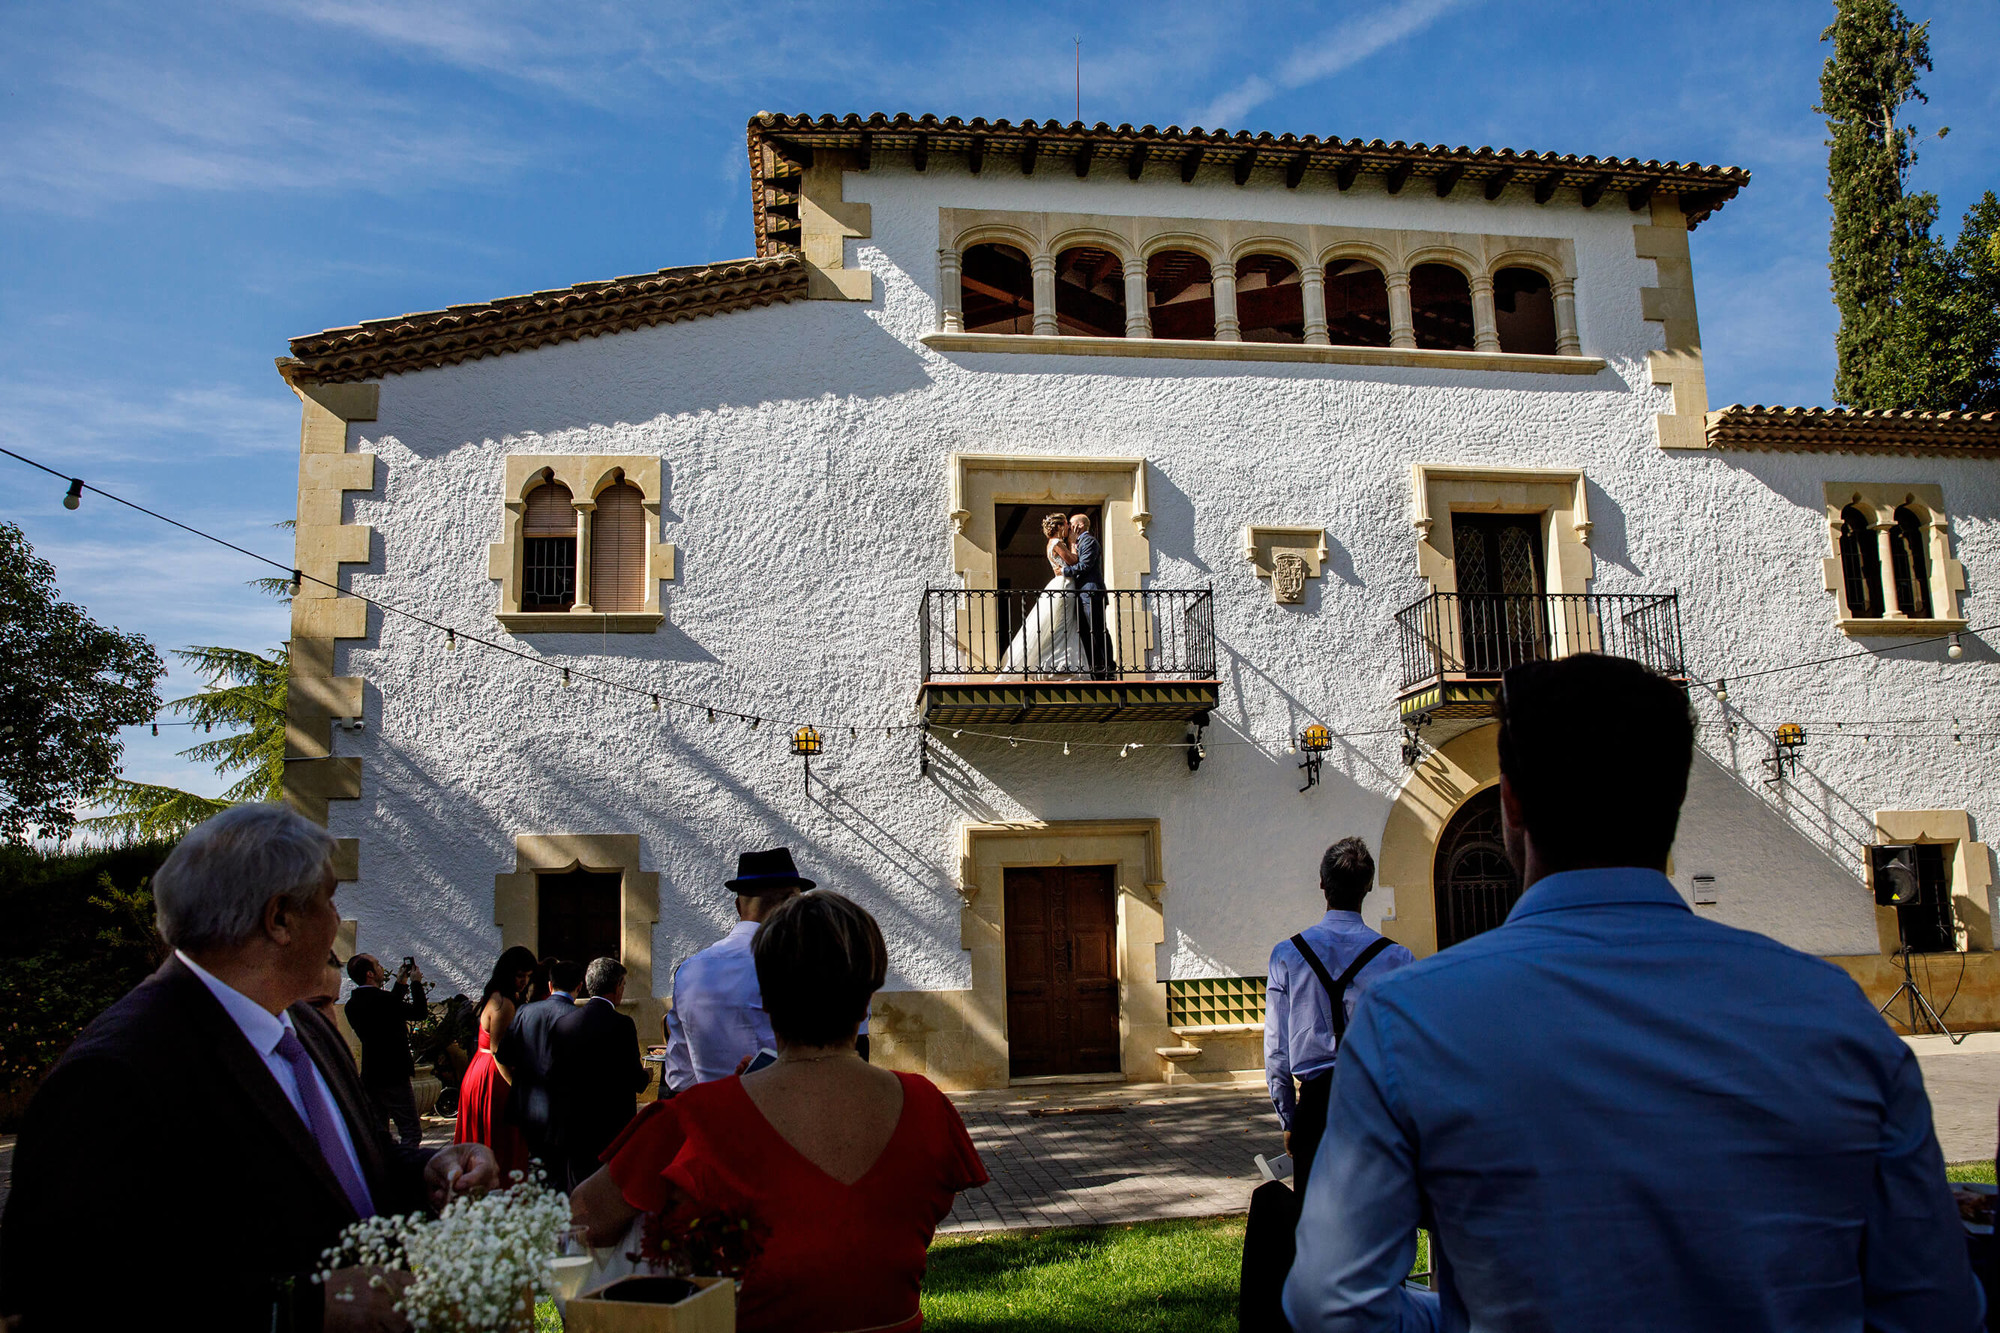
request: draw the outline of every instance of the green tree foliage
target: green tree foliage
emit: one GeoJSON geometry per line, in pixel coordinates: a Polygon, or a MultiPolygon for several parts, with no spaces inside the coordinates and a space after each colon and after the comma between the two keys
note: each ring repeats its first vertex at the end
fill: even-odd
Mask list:
{"type": "Polygon", "coordinates": [[[1946,245],[1929,234],[1939,212],[1935,194],[1905,191],[1918,132],[1904,114],[1909,102],[1926,100],[1918,84],[1919,72],[1931,69],[1927,24],[1913,24],[1892,0],[1837,0],[1835,21],[1822,35],[1834,48],[1822,71],[1819,111],[1828,120],[1829,198],[1833,206],[1830,264],[1834,301],[1840,312],[1835,398],[1849,407],[1881,409],[1969,409],[2000,407],[2000,232],[1992,193],[1965,215],[1957,243],[1946,245]]]}
{"type": "Polygon", "coordinates": [[[1833,207],[1830,265],[1834,300],[1841,314],[1835,396],[1843,404],[1861,407],[1886,406],[1886,382],[1895,378],[1899,284],[1913,264],[1921,262],[1936,206],[1934,195],[1904,193],[1906,174],[1914,160],[1915,127],[1900,122],[1897,115],[1909,100],[1926,100],[1917,85],[1918,70],[1930,70],[1927,24],[1912,24],[1892,0],[1837,0],[1835,22],[1821,34],[1834,48],[1822,71],[1818,112],[1826,117],[1829,132],[1829,199],[1833,207]]]}
{"type": "Polygon", "coordinates": [[[34,836],[61,839],[75,826],[74,805],[114,777],[123,750],[117,728],[148,721],[161,706],[156,684],[166,670],[158,654],[143,637],[98,625],[80,607],[59,600],[53,566],[36,557],[19,526],[0,522],[0,842],[22,843],[34,836]]]}
{"type": "Polygon", "coordinates": [[[283,788],[288,659],[283,650],[269,657],[245,650],[206,646],[174,650],[174,655],[206,678],[208,688],[165,705],[210,735],[217,726],[234,729],[224,736],[207,738],[180,752],[180,756],[212,765],[220,775],[242,774],[220,798],[203,797],[171,787],[112,779],[97,792],[95,800],[107,812],[82,821],[84,827],[129,838],[174,838],[228,806],[241,801],[277,801],[283,788]]]}
{"type": "Polygon", "coordinates": [[[0,845],[0,919],[8,923],[0,935],[0,1089],[16,1087],[48,1068],[88,1022],[152,971],[166,952],[155,931],[150,879],[171,848],[163,841],[76,853],[48,853],[31,848],[0,845]]]}
{"type": "Polygon", "coordinates": [[[1956,243],[1949,245],[1927,238],[1924,261],[1912,267],[1903,287],[1895,351],[1890,371],[1883,376],[1883,400],[1871,406],[1972,410],[2000,410],[2000,199],[1990,190],[1964,216],[1956,243]]]}

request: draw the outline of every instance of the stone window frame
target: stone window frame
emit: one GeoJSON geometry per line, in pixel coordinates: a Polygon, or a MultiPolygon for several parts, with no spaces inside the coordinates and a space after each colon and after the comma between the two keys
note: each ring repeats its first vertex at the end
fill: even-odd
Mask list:
{"type": "MultiPolygon", "coordinates": [[[[1960,953],[1989,952],[1993,949],[1991,910],[1992,862],[1988,844],[1972,840],[1971,816],[1967,810],[1875,810],[1875,845],[1928,843],[1949,845],[1953,907],[1963,935],[1960,953]]],[[[1896,908],[1876,905],[1879,952],[1885,956],[1895,953],[1901,945],[1896,908]]],[[[1872,895],[1874,887],[1872,857],[1863,856],[1864,879],[1872,895]]]]}
{"type": "Polygon", "coordinates": [[[489,577],[502,584],[497,619],[509,633],[654,633],[664,622],[660,584],[675,579],[676,547],[659,539],[662,488],[659,456],[584,455],[510,455],[505,459],[502,540],[489,546],[489,577]],[[638,488],[649,526],[645,607],[638,611],[600,612],[589,608],[590,521],[599,493],[623,481],[638,488]],[[523,530],[527,492],[549,480],[567,486],[579,516],[577,602],[569,611],[523,611],[521,605],[523,530]]]}
{"type": "Polygon", "coordinates": [[[1547,520],[1544,555],[1549,594],[1584,594],[1594,576],[1594,553],[1589,545],[1593,525],[1588,512],[1587,477],[1583,468],[1524,468],[1426,463],[1412,464],[1412,524],[1418,535],[1418,573],[1438,592],[1457,592],[1455,555],[1449,519],[1452,513],[1501,513],[1540,514],[1547,520]]]}
{"type": "Polygon", "coordinates": [[[1149,1082],[1167,1078],[1170,1066],[1160,1052],[1178,1043],[1168,1024],[1166,986],[1159,975],[1157,949],[1165,941],[1163,901],[1166,886],[1159,819],[1116,819],[969,823],[959,826],[958,886],[961,897],[961,947],[970,954],[971,986],[965,990],[877,993],[871,1012],[871,1040],[877,1061],[894,1068],[921,1072],[948,1089],[1008,1087],[1009,1050],[1006,1025],[1005,870],[1012,867],[1113,865],[1117,909],[1116,964],[1119,994],[1121,1068],[1126,1081],[1149,1082]]]}
{"type": "Polygon", "coordinates": [[[619,1007],[633,1016],[642,1034],[657,1031],[666,1006],[653,992],[653,928],[659,916],[659,873],[642,869],[642,848],[639,834],[572,833],[564,834],[518,834],[515,838],[515,869],[494,875],[493,921],[501,930],[501,950],[518,945],[541,955],[538,946],[539,876],[544,873],[561,874],[579,870],[620,874],[620,958],[627,970],[627,997],[619,1007]]]}
{"type": "Polygon", "coordinates": [[[1941,485],[1929,483],[1825,482],[1823,492],[1831,555],[1823,560],[1823,586],[1834,597],[1836,629],[1849,637],[1926,636],[1964,630],[1968,625],[1960,600],[1966,589],[1964,566],[1952,557],[1950,523],[1941,485]],[[1897,508],[1907,505],[1922,511],[1929,536],[1929,576],[1933,616],[1927,619],[1904,615],[1896,597],[1887,537],[1897,508]],[[1844,510],[1852,504],[1873,516],[1871,524],[1881,542],[1881,576],[1885,610],[1881,618],[1852,616],[1839,552],[1844,510]]]}
{"type": "Polygon", "coordinates": [[[1605,367],[1603,358],[1583,355],[1575,302],[1576,262],[1574,242],[1568,239],[1411,230],[947,208],[940,211],[938,329],[921,340],[936,350],[1293,361],[1593,374],[1605,367]],[[965,249],[988,242],[1012,245],[1029,257],[1036,315],[1031,335],[964,332],[959,271],[965,249]],[[1121,338],[1058,334],[1055,304],[1055,264],[1061,252],[1081,244],[1107,250],[1121,258],[1126,284],[1126,336],[1121,338]],[[1216,302],[1215,340],[1152,339],[1146,311],[1146,262],[1154,253],[1177,248],[1202,255],[1211,264],[1216,302]],[[1306,341],[1302,344],[1243,343],[1235,312],[1235,264],[1251,254],[1278,254],[1300,267],[1306,341]],[[1390,300],[1390,348],[1331,345],[1325,309],[1324,275],[1327,264],[1357,257],[1382,269],[1390,300]],[[1465,274],[1473,294],[1476,348],[1464,352],[1417,348],[1409,295],[1409,271],[1420,263],[1447,263],[1465,274]],[[1492,278],[1508,267],[1532,268],[1549,279],[1557,326],[1557,351],[1553,355],[1500,352],[1492,278]]]}

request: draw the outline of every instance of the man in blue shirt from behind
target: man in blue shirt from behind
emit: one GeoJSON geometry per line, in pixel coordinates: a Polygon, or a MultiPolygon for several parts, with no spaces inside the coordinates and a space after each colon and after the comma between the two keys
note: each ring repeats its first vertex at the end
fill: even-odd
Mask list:
{"type": "Polygon", "coordinates": [[[1627,660],[1587,655],[1514,667],[1504,678],[1497,712],[1503,824],[1509,855],[1527,888],[1503,925],[1380,980],[1358,1008],[1336,1068],[1328,1132],[1304,1198],[1284,1307],[1294,1330],[1878,1330],[1882,1333],[1974,1333],[1983,1313],[1916,1060],[1844,972],[1765,937],[1696,918],[1664,875],[1693,754],[1693,717],[1683,690],[1627,660]],[[1430,1230],[1437,1294],[1405,1290],[1419,1226],[1430,1230]]]}
{"type": "Polygon", "coordinates": [[[1325,849],[1319,868],[1319,885],[1327,909],[1322,919],[1274,948],[1268,967],[1265,1025],[1265,1068],[1272,1102],[1284,1130],[1286,1151],[1294,1157],[1294,1183],[1303,1188],[1324,1129],[1339,1041],[1363,988],[1414,959],[1407,948],[1386,940],[1363,922],[1359,908],[1374,882],[1374,862],[1362,839],[1349,837],[1325,849]],[[1337,1019],[1332,992],[1358,963],[1343,994],[1337,1019]],[[1312,955],[1301,954],[1301,940],[1312,955]]]}

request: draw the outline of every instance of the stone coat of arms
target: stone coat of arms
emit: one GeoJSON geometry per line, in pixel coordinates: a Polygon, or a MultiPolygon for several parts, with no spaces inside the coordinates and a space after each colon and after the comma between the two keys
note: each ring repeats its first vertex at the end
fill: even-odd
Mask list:
{"type": "Polygon", "coordinates": [[[1302,556],[1289,552],[1275,554],[1272,563],[1271,584],[1275,600],[1282,604],[1295,604],[1302,601],[1305,584],[1310,572],[1308,563],[1302,556]]]}

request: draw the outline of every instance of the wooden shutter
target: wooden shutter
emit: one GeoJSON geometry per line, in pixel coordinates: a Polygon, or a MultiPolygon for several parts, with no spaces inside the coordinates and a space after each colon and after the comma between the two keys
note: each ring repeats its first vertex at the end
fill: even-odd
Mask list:
{"type": "Polygon", "coordinates": [[[576,513],[573,507],[571,492],[560,483],[549,482],[529,492],[525,501],[524,536],[574,536],[577,529],[576,513]]]}
{"type": "Polygon", "coordinates": [[[591,546],[591,604],[594,609],[609,612],[645,610],[645,575],[649,552],[646,515],[638,488],[623,482],[599,493],[593,519],[591,546]]]}

